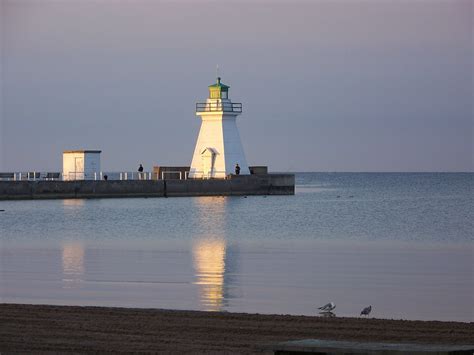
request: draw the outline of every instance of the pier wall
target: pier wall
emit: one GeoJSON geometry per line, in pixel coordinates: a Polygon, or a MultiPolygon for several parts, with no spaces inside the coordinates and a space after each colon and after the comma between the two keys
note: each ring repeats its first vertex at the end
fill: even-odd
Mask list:
{"type": "Polygon", "coordinates": [[[268,174],[266,175],[250,175],[234,176],[227,180],[217,179],[159,180],[138,181],[140,180],[95,181],[0,181],[0,200],[33,199],[97,198],[122,197],[167,197],[190,196],[221,196],[244,195],[294,195],[295,178],[293,174],[268,174]]]}

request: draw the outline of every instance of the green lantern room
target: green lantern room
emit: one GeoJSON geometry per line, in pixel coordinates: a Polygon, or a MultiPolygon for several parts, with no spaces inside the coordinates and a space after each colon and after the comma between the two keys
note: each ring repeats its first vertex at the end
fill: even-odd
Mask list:
{"type": "Polygon", "coordinates": [[[219,77],[218,76],[216,84],[210,85],[209,88],[209,98],[212,99],[228,99],[228,91],[230,87],[222,83],[221,82],[221,78],[219,77]]]}

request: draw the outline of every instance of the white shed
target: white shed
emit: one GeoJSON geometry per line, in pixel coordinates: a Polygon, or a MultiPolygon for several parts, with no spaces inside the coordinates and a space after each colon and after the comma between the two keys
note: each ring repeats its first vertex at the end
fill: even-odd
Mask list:
{"type": "Polygon", "coordinates": [[[100,162],[100,150],[69,150],[63,152],[63,180],[89,180],[100,179],[100,173],[101,169],[100,162]]]}

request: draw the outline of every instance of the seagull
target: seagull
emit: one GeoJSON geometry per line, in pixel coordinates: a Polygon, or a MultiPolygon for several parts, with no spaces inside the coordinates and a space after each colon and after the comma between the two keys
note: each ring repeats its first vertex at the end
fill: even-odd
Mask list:
{"type": "Polygon", "coordinates": [[[363,316],[361,315],[366,315],[368,316],[370,314],[372,307],[370,304],[369,306],[364,308],[361,312],[360,315],[363,316]]]}
{"type": "Polygon", "coordinates": [[[321,312],[330,312],[336,308],[336,305],[332,302],[330,302],[323,306],[318,308],[321,312]]]}

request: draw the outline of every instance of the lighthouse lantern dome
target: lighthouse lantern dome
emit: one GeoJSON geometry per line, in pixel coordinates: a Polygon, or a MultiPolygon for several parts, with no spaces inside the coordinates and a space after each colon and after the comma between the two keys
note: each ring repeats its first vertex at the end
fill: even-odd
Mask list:
{"type": "Polygon", "coordinates": [[[221,84],[221,79],[222,78],[218,77],[216,83],[217,84],[210,85],[209,88],[209,98],[212,99],[228,99],[228,91],[230,87],[222,83],[221,84]]]}

